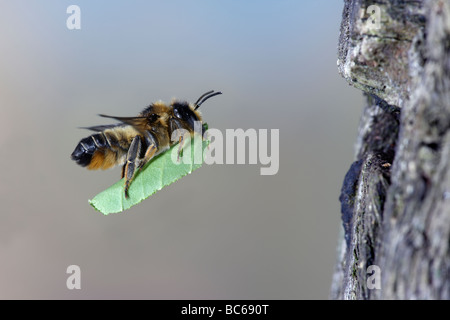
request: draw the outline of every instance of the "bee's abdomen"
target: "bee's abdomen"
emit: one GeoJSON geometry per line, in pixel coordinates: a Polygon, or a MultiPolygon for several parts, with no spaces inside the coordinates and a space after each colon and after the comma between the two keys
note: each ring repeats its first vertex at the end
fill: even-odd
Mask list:
{"type": "Polygon", "coordinates": [[[118,142],[113,136],[107,137],[103,132],[92,135],[81,140],[70,157],[78,164],[89,169],[106,169],[115,165],[119,156],[118,154],[120,150],[117,148],[118,142]]]}
{"type": "Polygon", "coordinates": [[[93,140],[90,135],[90,137],[83,138],[76,147],[71,156],[72,160],[76,161],[76,163],[84,167],[88,165],[91,161],[93,155],[97,148],[93,140]]]}

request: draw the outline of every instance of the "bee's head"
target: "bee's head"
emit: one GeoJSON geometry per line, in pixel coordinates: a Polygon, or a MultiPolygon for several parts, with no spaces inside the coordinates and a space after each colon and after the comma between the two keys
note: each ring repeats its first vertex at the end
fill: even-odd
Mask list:
{"type": "Polygon", "coordinates": [[[195,105],[191,106],[186,102],[182,102],[176,101],[172,104],[173,110],[175,117],[188,123],[193,129],[195,121],[201,121],[201,115],[197,109],[208,99],[216,95],[222,94],[219,92],[209,91],[201,96],[194,104],[195,105]]]}
{"type": "Polygon", "coordinates": [[[188,124],[190,128],[194,129],[194,125],[196,121],[201,121],[202,119],[200,113],[193,108],[186,102],[174,101],[172,105],[173,109],[174,116],[188,124]]]}

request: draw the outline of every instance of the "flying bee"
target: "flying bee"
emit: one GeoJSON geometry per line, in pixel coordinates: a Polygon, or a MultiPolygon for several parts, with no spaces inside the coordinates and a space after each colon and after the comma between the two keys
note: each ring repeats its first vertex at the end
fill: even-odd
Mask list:
{"type": "Polygon", "coordinates": [[[193,104],[183,101],[174,100],[169,106],[160,101],[151,104],[147,107],[136,117],[119,117],[100,114],[100,116],[120,121],[120,123],[108,125],[102,125],[84,128],[97,132],[81,140],[71,155],[71,159],[78,164],[91,170],[106,169],[122,164],[122,178],[125,177],[124,193],[127,198],[130,185],[137,172],[154,157],[164,152],[176,143],[181,143],[177,155],[181,152],[184,139],[181,135],[178,141],[172,141],[172,134],[177,130],[183,129],[190,133],[192,138],[195,132],[203,135],[204,131],[203,125],[195,125],[196,122],[202,124],[202,118],[198,109],[205,101],[214,96],[221,94],[221,92],[209,91],[199,97],[197,101],[193,104]]]}

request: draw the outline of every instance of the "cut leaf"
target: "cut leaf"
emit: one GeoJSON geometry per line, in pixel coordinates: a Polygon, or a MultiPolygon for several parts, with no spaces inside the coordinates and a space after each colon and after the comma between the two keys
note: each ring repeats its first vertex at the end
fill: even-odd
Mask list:
{"type": "Polygon", "coordinates": [[[124,178],[109,188],[98,194],[89,202],[95,209],[101,212],[105,215],[121,212],[139,203],[163,188],[171,184],[184,176],[201,167],[203,160],[203,149],[208,146],[209,141],[203,141],[199,138],[186,140],[183,150],[183,156],[177,161],[178,144],[172,146],[170,149],[151,160],[135,177],[130,185],[129,194],[129,198],[125,198],[124,189],[124,178]]]}

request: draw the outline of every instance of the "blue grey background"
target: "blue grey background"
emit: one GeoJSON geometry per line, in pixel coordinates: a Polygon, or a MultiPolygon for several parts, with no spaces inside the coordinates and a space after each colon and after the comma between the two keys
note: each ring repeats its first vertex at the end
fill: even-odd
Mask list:
{"type": "Polygon", "coordinates": [[[338,36],[343,3],[339,1],[251,1],[16,1],[0,0],[0,167],[0,299],[144,298],[149,299],[327,299],[335,258],[336,241],[341,227],[339,195],[342,180],[353,159],[353,149],[362,102],[361,92],[349,86],[338,74],[336,65],[338,36]],[[230,128],[280,129],[280,170],[276,176],[260,176],[259,165],[221,165],[205,166],[124,213],[104,216],[89,206],[87,200],[119,179],[120,168],[92,173],[76,165],[69,157],[79,140],[89,133],[76,127],[109,123],[97,115],[101,113],[133,117],[151,102],[160,99],[167,101],[174,97],[191,101],[210,88],[224,92],[201,107],[209,126],[223,130],[230,128]],[[81,267],[81,290],[68,290],[66,268],[73,263],[81,267]],[[81,7],[81,30],[66,29],[67,7],[72,4],[81,7]]]}

